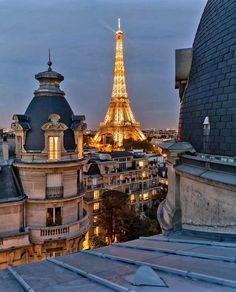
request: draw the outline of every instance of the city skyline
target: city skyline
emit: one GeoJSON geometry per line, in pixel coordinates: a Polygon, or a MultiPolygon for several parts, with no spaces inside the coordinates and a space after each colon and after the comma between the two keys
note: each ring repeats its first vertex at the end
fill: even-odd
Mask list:
{"type": "Polygon", "coordinates": [[[128,92],[134,111],[135,118],[141,122],[142,128],[177,128],[177,119],[179,112],[179,102],[178,93],[174,88],[174,74],[175,68],[174,49],[192,46],[193,38],[193,33],[196,29],[206,0],[196,1],[181,0],[170,5],[170,1],[149,1],[149,5],[145,5],[145,1],[136,2],[132,1],[95,1],[87,3],[86,1],[71,1],[69,8],[63,0],[55,2],[41,3],[34,1],[14,2],[8,3],[3,1],[0,16],[2,38],[0,49],[0,61],[1,65],[0,76],[0,128],[10,126],[13,112],[21,112],[33,97],[33,92],[38,87],[33,75],[42,70],[46,70],[47,52],[50,46],[52,53],[53,69],[66,76],[62,86],[75,114],[85,113],[88,127],[97,129],[101,119],[105,115],[111,94],[114,65],[115,41],[115,31],[117,24],[117,18],[121,16],[122,26],[125,32],[125,60],[128,92]],[[71,20],[61,25],[60,21],[63,17],[71,20]]]}

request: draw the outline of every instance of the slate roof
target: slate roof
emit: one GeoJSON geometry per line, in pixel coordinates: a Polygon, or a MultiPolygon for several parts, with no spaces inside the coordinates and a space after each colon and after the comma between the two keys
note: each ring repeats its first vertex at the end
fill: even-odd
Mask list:
{"type": "Polygon", "coordinates": [[[112,152],[103,152],[108,154],[111,155],[112,158],[118,158],[127,157],[131,157],[134,155],[130,152],[124,151],[116,151],[112,152]]]}
{"type": "Polygon", "coordinates": [[[34,96],[25,113],[28,117],[31,130],[27,131],[25,148],[28,150],[43,150],[45,146],[45,142],[44,133],[41,128],[44,124],[48,122],[49,115],[55,113],[61,117],[60,122],[66,124],[68,128],[64,133],[64,145],[66,150],[74,150],[76,146],[75,144],[73,131],[70,127],[72,123],[72,117],[73,113],[71,108],[64,96],[56,95],[49,95],[47,96],[34,96]]]}
{"type": "Polygon", "coordinates": [[[100,170],[97,164],[98,163],[92,163],[89,168],[87,173],[86,174],[91,176],[98,175],[100,176],[101,175],[100,170]]]}
{"type": "MultiPolygon", "coordinates": [[[[120,244],[116,244],[94,250],[80,252],[61,257],[51,258],[45,261],[16,267],[12,267],[7,270],[0,271],[1,290],[10,292],[23,291],[22,287],[19,280],[25,284],[29,291],[97,291],[138,291],[142,292],[167,291],[194,291],[198,292],[211,291],[235,291],[236,287],[236,267],[235,263],[236,259],[236,239],[226,240],[222,242],[213,238],[206,238],[178,233],[170,236],[159,235],[135,240],[120,244]],[[144,265],[151,267],[164,283],[168,287],[155,287],[146,285],[140,286],[136,286],[131,284],[130,280],[136,273],[139,267],[144,265]]],[[[144,278],[150,281],[148,273],[144,278]]]]}
{"type": "Polygon", "coordinates": [[[179,126],[179,135],[182,141],[191,143],[197,152],[203,152],[218,155],[223,155],[236,156],[236,76],[236,48],[235,44],[236,24],[235,18],[236,12],[236,0],[209,0],[206,6],[199,25],[195,38],[193,46],[193,60],[188,85],[185,92],[181,106],[179,126]],[[209,117],[210,127],[210,132],[208,142],[204,142],[203,129],[203,123],[206,117],[209,117]]]}
{"type": "Polygon", "coordinates": [[[5,200],[17,198],[23,196],[23,192],[21,186],[19,182],[16,174],[12,166],[10,165],[6,165],[4,166],[0,166],[0,200],[5,200]]]}
{"type": "Polygon", "coordinates": [[[62,75],[54,71],[50,71],[50,67],[48,71],[41,72],[34,76],[40,83],[39,88],[35,91],[35,95],[29,105],[24,115],[14,115],[19,118],[20,118],[21,124],[24,128],[27,127],[27,131],[25,147],[27,151],[42,151],[45,146],[45,142],[44,133],[41,128],[44,124],[48,122],[49,115],[54,114],[58,114],[60,117],[60,122],[64,123],[68,128],[64,133],[64,145],[66,150],[74,150],[76,146],[72,129],[75,129],[78,125],[79,121],[84,120],[84,116],[74,116],[72,109],[67,101],[64,96],[66,94],[60,89],[59,84],[64,78],[62,75]]]}

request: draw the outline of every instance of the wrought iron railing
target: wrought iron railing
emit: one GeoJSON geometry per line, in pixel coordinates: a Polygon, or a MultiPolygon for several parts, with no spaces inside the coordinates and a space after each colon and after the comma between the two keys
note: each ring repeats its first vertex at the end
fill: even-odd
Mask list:
{"type": "Polygon", "coordinates": [[[63,198],[64,188],[65,187],[61,186],[59,187],[46,187],[46,199],[56,199],[63,198]]]}

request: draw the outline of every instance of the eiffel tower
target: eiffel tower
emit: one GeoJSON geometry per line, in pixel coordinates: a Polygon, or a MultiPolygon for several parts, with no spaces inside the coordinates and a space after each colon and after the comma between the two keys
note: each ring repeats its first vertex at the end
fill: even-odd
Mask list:
{"type": "Polygon", "coordinates": [[[124,139],[132,138],[134,140],[138,140],[142,141],[146,139],[145,135],[141,132],[140,123],[136,122],[136,121],[132,112],[128,96],[126,87],[125,72],[124,59],[123,46],[124,34],[122,30],[121,31],[120,19],[118,19],[118,29],[116,32],[116,50],[114,72],[114,79],[113,84],[112,95],[107,113],[105,117],[104,122],[100,123],[100,127],[93,140],[95,145],[113,144],[114,148],[118,148],[122,147],[124,139]]]}

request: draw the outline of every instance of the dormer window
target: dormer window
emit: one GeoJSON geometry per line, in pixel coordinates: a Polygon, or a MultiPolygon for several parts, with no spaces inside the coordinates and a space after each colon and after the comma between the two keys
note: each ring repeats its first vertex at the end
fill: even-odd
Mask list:
{"type": "Polygon", "coordinates": [[[49,160],[58,160],[60,156],[59,153],[59,137],[57,136],[49,136],[48,147],[49,145],[48,150],[48,156],[49,160]]]}
{"type": "Polygon", "coordinates": [[[65,151],[63,143],[64,131],[68,129],[66,125],[65,124],[60,122],[60,116],[56,114],[51,114],[49,117],[49,122],[48,122],[42,126],[42,130],[44,131],[45,139],[45,147],[43,151],[43,153],[48,153],[48,160],[60,160],[62,155],[62,152],[65,151]]]}

